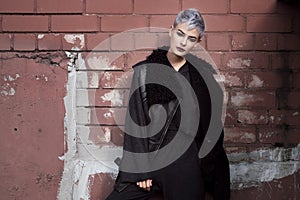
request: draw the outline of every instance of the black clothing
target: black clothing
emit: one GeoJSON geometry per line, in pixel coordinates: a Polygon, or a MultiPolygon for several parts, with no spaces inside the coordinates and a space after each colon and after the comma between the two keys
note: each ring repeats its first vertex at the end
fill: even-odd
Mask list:
{"type": "MultiPolygon", "coordinates": [[[[199,159],[198,154],[200,148],[204,140],[209,127],[212,114],[210,94],[205,79],[214,80],[213,76],[214,70],[208,63],[191,55],[187,55],[187,61],[176,73],[166,56],[167,48],[156,50],[144,61],[137,64],[133,67],[134,71],[132,82],[131,92],[125,126],[124,141],[124,152],[120,169],[116,182],[115,189],[107,199],[109,200],[118,199],[146,199],[160,189],[163,193],[164,199],[169,200],[184,199],[193,200],[204,199],[204,195],[205,191],[209,191],[215,194],[220,193],[221,197],[215,196],[215,200],[219,199],[225,200],[229,199],[230,190],[229,171],[229,166],[227,158],[223,148],[223,132],[221,129],[221,135],[213,148],[205,158],[199,159]],[[176,138],[180,134],[185,138],[192,138],[186,149],[179,146],[172,147],[177,151],[181,151],[182,155],[177,160],[155,170],[151,168],[153,163],[151,159],[146,159],[146,164],[140,163],[134,157],[130,157],[126,152],[145,153],[157,153],[167,160],[170,154],[159,154],[159,151],[168,147],[176,138]],[[190,84],[191,88],[194,92],[199,108],[192,104],[187,107],[182,107],[182,100],[184,100],[186,93],[189,89],[184,86],[178,74],[181,74],[190,84]],[[159,123],[162,119],[156,109],[152,109],[156,104],[160,104],[165,108],[167,117],[166,121],[162,128],[154,135],[149,134],[154,127],[148,125],[159,123]],[[148,192],[136,186],[136,182],[145,180],[152,179],[153,183],[152,190],[148,192]],[[127,162],[133,165],[137,170],[133,172],[122,170],[122,164],[126,165],[127,162]],[[181,124],[190,124],[191,130],[186,129],[186,125],[181,129],[181,124]],[[138,126],[138,128],[130,123],[128,115],[138,126]],[[201,75],[194,66],[196,65],[201,66],[201,75]],[[129,134],[132,132],[137,132],[139,136],[129,134]],[[200,119],[195,123],[195,120],[200,113],[200,119]],[[188,116],[181,117],[188,110],[188,116]],[[159,72],[154,65],[159,65],[159,72]],[[164,82],[164,84],[156,84],[156,82],[164,82]],[[193,130],[193,123],[197,125],[193,130]],[[142,171],[149,166],[149,170],[142,171]],[[177,88],[175,94],[173,88],[177,88]]],[[[218,93],[223,93],[218,87],[218,93]]],[[[222,101],[218,103],[222,106],[222,101]]],[[[222,111],[220,111],[220,121],[222,111]]]]}

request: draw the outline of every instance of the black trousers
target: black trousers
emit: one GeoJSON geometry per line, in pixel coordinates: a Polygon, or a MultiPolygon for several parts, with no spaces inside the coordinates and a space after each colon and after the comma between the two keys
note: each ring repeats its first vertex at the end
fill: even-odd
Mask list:
{"type": "Polygon", "coordinates": [[[193,143],[187,151],[177,160],[168,166],[161,169],[157,171],[153,172],[152,185],[151,190],[147,191],[137,186],[136,183],[132,183],[125,189],[120,192],[115,190],[108,196],[106,200],[145,200],[150,198],[154,196],[157,192],[161,192],[163,194],[164,200],[200,200],[204,199],[204,190],[203,179],[201,174],[200,165],[198,161],[198,150],[196,144],[193,143]]]}
{"type": "Polygon", "coordinates": [[[154,196],[159,192],[163,194],[164,200],[205,200],[205,192],[210,193],[213,197],[214,200],[230,200],[230,177],[228,160],[224,149],[222,148],[208,156],[204,158],[199,162],[198,155],[198,148],[196,148],[192,145],[187,152],[184,153],[178,160],[166,167],[153,173],[153,185],[150,191],[147,191],[139,187],[134,183],[130,184],[127,188],[120,192],[115,190],[108,196],[106,200],[146,200],[154,196]]]}

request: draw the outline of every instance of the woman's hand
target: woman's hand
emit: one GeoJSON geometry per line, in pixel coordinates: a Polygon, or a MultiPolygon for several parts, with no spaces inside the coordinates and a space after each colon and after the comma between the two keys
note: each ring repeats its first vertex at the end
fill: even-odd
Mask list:
{"type": "Polygon", "coordinates": [[[150,179],[146,179],[148,180],[141,181],[136,183],[138,187],[139,186],[141,188],[146,189],[144,190],[150,191],[150,187],[152,186],[152,180],[150,179]]]}

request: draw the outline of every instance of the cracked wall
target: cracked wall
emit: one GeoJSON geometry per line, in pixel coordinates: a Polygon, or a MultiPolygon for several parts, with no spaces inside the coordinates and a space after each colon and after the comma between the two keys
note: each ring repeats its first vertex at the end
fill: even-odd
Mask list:
{"type": "Polygon", "coordinates": [[[194,53],[201,56],[204,50],[208,52],[220,73],[220,80],[224,82],[228,101],[226,109],[225,130],[225,145],[231,164],[232,199],[298,199],[300,195],[299,150],[300,111],[299,58],[299,36],[300,30],[298,5],[295,1],[259,0],[250,1],[240,0],[218,0],[205,1],[171,0],[161,1],[159,7],[155,6],[152,1],[130,0],[119,1],[117,7],[114,1],[73,0],[73,2],[56,0],[48,1],[40,0],[30,1],[12,0],[0,2],[0,109],[2,113],[0,122],[1,182],[0,193],[4,199],[104,199],[112,189],[117,171],[117,166],[114,161],[122,152],[124,116],[128,99],[128,89],[131,77],[130,69],[132,65],[146,57],[154,47],[168,44],[168,29],[175,15],[179,10],[191,7],[197,8],[202,12],[207,24],[207,30],[200,46],[194,53]]]}

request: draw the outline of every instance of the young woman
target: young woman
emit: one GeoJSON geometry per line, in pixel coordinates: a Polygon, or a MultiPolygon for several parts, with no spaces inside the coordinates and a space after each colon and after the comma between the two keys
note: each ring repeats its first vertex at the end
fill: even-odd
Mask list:
{"type": "MultiPolygon", "coordinates": [[[[169,32],[170,40],[170,46],[155,50],[143,61],[133,66],[134,72],[125,126],[124,141],[124,152],[114,190],[107,198],[107,200],[148,199],[158,192],[162,193],[165,200],[203,200],[206,192],[211,193],[215,200],[229,200],[230,193],[229,164],[223,146],[223,132],[222,127],[216,135],[218,136],[212,149],[204,158],[199,158],[199,152],[212,121],[212,92],[221,92],[212,76],[213,68],[206,62],[193,56],[189,53],[203,37],[205,26],[204,21],[199,11],[192,9],[187,9],[178,14],[169,32]]],[[[221,110],[216,121],[221,121],[221,110]]],[[[222,99],[219,99],[218,105],[222,105],[222,99]]]]}

